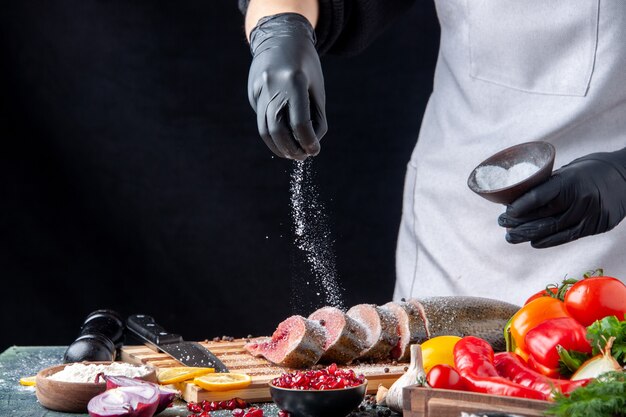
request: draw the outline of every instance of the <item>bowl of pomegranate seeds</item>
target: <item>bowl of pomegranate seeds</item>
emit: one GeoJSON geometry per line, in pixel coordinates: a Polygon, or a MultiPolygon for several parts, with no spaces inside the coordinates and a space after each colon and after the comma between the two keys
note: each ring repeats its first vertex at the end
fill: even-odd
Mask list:
{"type": "Polygon", "coordinates": [[[269,385],[272,399],[279,408],[289,413],[290,417],[344,417],[360,405],[366,395],[367,381],[363,375],[357,375],[352,369],[339,369],[335,363],[323,369],[300,371],[285,373],[271,381],[269,385]]]}

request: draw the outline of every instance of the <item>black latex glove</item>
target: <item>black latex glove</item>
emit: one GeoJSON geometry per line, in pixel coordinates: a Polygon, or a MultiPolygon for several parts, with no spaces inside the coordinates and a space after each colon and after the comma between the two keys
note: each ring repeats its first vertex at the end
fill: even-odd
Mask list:
{"type": "Polygon", "coordinates": [[[617,152],[592,154],[579,158],[557,170],[548,181],[532,189],[508,206],[506,212],[499,216],[498,222],[500,226],[510,228],[506,235],[506,240],[511,243],[519,243],[529,241],[534,248],[546,248],[569,242],[587,236],[606,232],[615,227],[626,216],[626,148],[617,152]]]}
{"type": "Polygon", "coordinates": [[[286,13],[263,18],[250,33],[250,46],[253,56],[248,79],[248,94],[250,103],[257,114],[258,131],[268,147],[278,156],[293,159],[303,160],[320,152],[319,141],[327,131],[327,125],[325,113],[325,95],[323,75],[318,54],[315,48],[315,32],[308,20],[300,14],[286,13]]]}

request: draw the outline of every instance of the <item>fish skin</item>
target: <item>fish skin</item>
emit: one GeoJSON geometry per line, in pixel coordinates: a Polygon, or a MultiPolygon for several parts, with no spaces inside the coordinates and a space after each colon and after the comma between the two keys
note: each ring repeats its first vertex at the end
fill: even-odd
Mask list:
{"type": "Polygon", "coordinates": [[[405,301],[418,309],[424,323],[424,328],[417,336],[416,343],[421,343],[433,337],[444,335],[453,335],[462,337],[471,335],[479,337],[489,342],[496,352],[505,351],[506,347],[504,336],[504,329],[509,320],[521,307],[502,301],[488,298],[464,296],[442,296],[422,299],[411,298],[405,301]]]}

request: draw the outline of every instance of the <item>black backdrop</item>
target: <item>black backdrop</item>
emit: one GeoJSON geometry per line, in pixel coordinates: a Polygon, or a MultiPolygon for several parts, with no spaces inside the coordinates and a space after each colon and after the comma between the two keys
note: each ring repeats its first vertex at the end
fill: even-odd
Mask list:
{"type": "MultiPolygon", "coordinates": [[[[302,282],[302,256],[294,247],[289,205],[291,161],[275,159],[256,134],[255,117],[247,102],[246,81],[250,57],[242,32],[242,19],[233,1],[41,1],[3,2],[0,11],[0,175],[0,273],[2,284],[0,350],[12,345],[64,345],[73,341],[86,314],[98,308],[112,308],[124,315],[141,312],[153,315],[163,326],[193,341],[223,335],[269,334],[284,317],[294,313],[307,314],[321,302],[309,289],[292,288],[302,282]],[[304,294],[304,302],[290,302],[293,292],[304,294]]],[[[382,303],[391,299],[394,277],[394,254],[404,174],[432,83],[439,31],[432,1],[420,1],[365,52],[355,57],[324,57],[329,132],[322,142],[322,152],[313,162],[321,202],[325,204],[335,244],[337,266],[347,305],[363,302],[382,303]]]]}

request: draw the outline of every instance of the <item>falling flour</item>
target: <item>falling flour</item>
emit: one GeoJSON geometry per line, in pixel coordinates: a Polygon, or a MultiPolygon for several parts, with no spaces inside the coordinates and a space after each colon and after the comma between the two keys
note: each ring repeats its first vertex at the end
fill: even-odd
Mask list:
{"type": "MultiPolygon", "coordinates": [[[[319,195],[313,179],[312,163],[309,159],[305,161],[295,161],[291,175],[290,189],[291,193],[291,212],[294,229],[296,247],[302,251],[313,275],[317,286],[324,295],[324,304],[343,309],[342,289],[339,285],[332,239],[324,206],[319,200],[319,195]]],[[[321,295],[319,291],[316,295],[321,295]]]]}
{"type": "Polygon", "coordinates": [[[539,170],[539,167],[529,162],[522,162],[517,164],[516,164],[507,169],[499,166],[491,165],[480,166],[476,171],[475,177],[478,187],[483,190],[491,190],[504,188],[520,182],[531,176],[539,170]]]}

